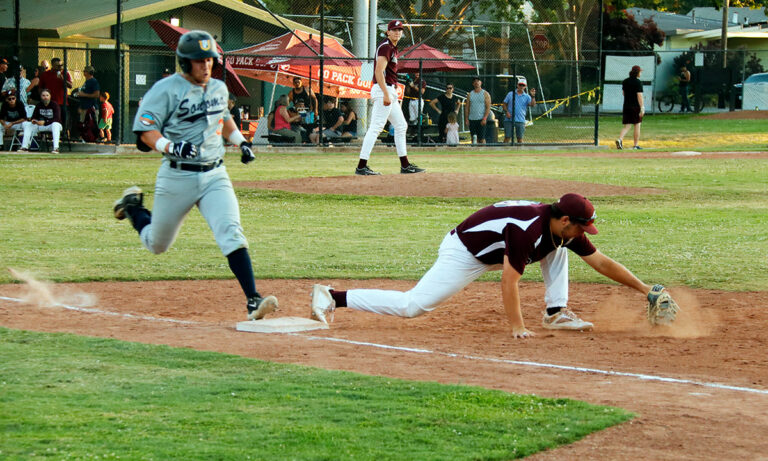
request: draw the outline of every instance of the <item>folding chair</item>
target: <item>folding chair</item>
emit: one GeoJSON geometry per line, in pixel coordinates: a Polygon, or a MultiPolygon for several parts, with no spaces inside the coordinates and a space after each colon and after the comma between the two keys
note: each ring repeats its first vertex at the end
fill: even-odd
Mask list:
{"type": "MultiPolygon", "coordinates": [[[[8,150],[12,151],[15,145],[19,147],[22,145],[23,130],[19,131],[14,131],[10,146],[8,150]]],[[[40,145],[38,140],[33,135],[29,148],[31,150],[40,150],[40,145]]],[[[29,120],[33,115],[35,107],[34,105],[26,105],[25,109],[27,117],[29,120]]]]}

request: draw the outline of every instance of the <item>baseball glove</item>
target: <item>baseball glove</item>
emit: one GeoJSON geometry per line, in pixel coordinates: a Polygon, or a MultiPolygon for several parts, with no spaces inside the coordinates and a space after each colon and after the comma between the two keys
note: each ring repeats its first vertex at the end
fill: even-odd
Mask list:
{"type": "Polygon", "coordinates": [[[658,284],[653,286],[647,297],[648,301],[647,312],[647,316],[648,320],[651,325],[668,325],[675,321],[676,316],[680,309],[676,302],[672,298],[666,289],[663,285],[658,284]]]}

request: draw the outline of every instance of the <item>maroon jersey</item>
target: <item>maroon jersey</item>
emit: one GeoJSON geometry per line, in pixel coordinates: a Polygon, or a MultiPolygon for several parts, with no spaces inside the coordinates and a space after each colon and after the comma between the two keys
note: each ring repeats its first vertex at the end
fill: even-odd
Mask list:
{"type": "Polygon", "coordinates": [[[31,120],[44,121],[44,126],[50,125],[55,122],[61,123],[61,117],[60,106],[55,102],[51,100],[47,106],[42,102],[38,103],[35,108],[31,120]]]}
{"type": "Polygon", "coordinates": [[[378,46],[376,53],[377,59],[380,55],[387,59],[387,65],[385,69],[385,79],[386,85],[390,85],[395,86],[397,83],[397,75],[398,65],[397,61],[398,51],[397,47],[388,39],[378,46]]]}
{"type": "MultiPolygon", "coordinates": [[[[522,275],[526,265],[539,261],[555,249],[553,240],[560,244],[560,238],[552,235],[549,228],[550,212],[550,205],[527,201],[515,201],[511,200],[497,203],[479,210],[471,215],[455,228],[461,241],[474,256],[483,263],[490,265],[502,264],[504,255],[508,257],[511,266],[522,275]]],[[[565,246],[581,256],[593,255],[597,248],[583,235],[565,242],[565,246]]]]}

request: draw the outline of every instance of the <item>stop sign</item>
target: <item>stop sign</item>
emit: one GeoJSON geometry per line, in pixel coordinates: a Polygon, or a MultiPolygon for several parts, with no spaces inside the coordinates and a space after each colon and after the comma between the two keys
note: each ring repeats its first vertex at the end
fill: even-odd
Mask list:
{"type": "Polygon", "coordinates": [[[541,33],[536,33],[532,39],[532,46],[535,53],[540,53],[544,52],[548,50],[550,45],[549,41],[545,35],[541,33]]]}

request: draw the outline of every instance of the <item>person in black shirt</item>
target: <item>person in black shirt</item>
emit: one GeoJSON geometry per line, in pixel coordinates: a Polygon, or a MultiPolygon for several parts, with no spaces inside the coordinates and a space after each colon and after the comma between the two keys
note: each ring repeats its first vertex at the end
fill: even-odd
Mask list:
{"type": "Polygon", "coordinates": [[[686,66],[682,66],[680,72],[679,79],[679,90],[681,97],[681,108],[680,112],[683,113],[687,110],[689,112],[693,112],[690,105],[689,100],[689,85],[691,81],[691,74],[688,70],[686,66]]]}
{"type": "Polygon", "coordinates": [[[242,129],[241,124],[241,120],[239,108],[236,105],[236,97],[230,93],[228,101],[228,108],[237,129],[242,129]]]}
{"type": "Polygon", "coordinates": [[[352,110],[350,104],[347,102],[342,102],[340,105],[340,109],[344,116],[344,121],[342,127],[342,137],[348,137],[352,138],[357,136],[357,116],[354,110],[352,110]]]}
{"type": "Polygon", "coordinates": [[[314,118],[317,119],[319,115],[317,98],[313,91],[309,88],[304,87],[302,80],[298,77],[294,77],[293,82],[294,86],[288,94],[290,102],[295,106],[297,105],[298,101],[303,101],[305,106],[313,112],[315,116],[314,118]]]}
{"type": "MultiPolygon", "coordinates": [[[[344,115],[339,109],[335,107],[335,103],[333,99],[329,98],[325,100],[323,116],[324,126],[323,137],[327,139],[338,138],[342,135],[341,128],[344,122],[344,115]]],[[[316,128],[310,135],[310,140],[313,144],[318,142],[319,134],[318,128],[316,128]]]]}
{"type": "Polygon", "coordinates": [[[440,138],[440,142],[446,142],[446,136],[445,131],[448,121],[448,115],[452,112],[456,114],[457,116],[461,106],[461,102],[459,98],[453,94],[454,87],[454,83],[448,83],[446,86],[445,94],[439,96],[430,102],[430,106],[439,114],[438,125],[438,130],[440,138]],[[439,110],[437,104],[441,104],[439,110]]]}
{"type": "MultiPolygon", "coordinates": [[[[2,125],[4,133],[10,136],[13,136],[15,132],[23,131],[23,125],[26,120],[26,108],[21,104],[17,102],[16,93],[11,89],[6,96],[5,101],[0,109],[0,122],[2,125]]],[[[0,150],[2,150],[2,144],[3,136],[0,134],[0,150]]]]}
{"type": "Polygon", "coordinates": [[[623,149],[623,138],[632,126],[634,128],[633,136],[634,144],[633,149],[643,149],[638,145],[640,134],[640,128],[645,111],[643,97],[643,86],[639,79],[642,69],[636,65],[632,67],[627,79],[622,82],[622,90],[624,98],[623,109],[622,122],[624,126],[621,131],[619,138],[615,141],[617,149],[623,149]]]}

